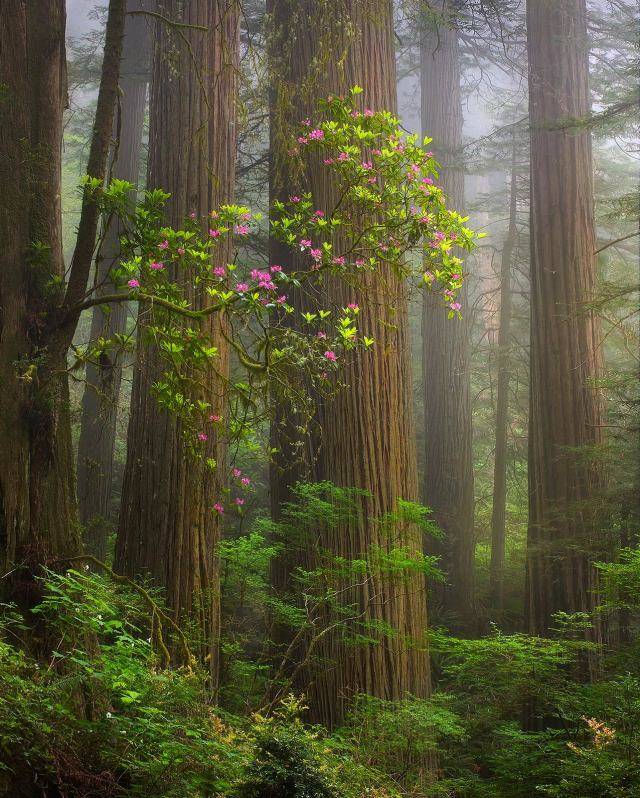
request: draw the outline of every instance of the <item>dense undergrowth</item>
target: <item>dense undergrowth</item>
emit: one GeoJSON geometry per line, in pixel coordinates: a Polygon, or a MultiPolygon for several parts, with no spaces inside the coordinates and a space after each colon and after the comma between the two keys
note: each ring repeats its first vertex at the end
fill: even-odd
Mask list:
{"type": "MultiPolygon", "coordinates": [[[[32,795],[35,784],[43,796],[151,796],[165,798],[351,798],[405,796],[467,796],[471,798],[523,798],[540,795],[562,798],[631,798],[640,794],[640,679],[637,643],[614,640],[601,649],[583,642],[580,627],[589,619],[558,617],[558,635],[554,640],[502,634],[496,627],[481,639],[457,639],[441,629],[430,635],[436,689],[431,699],[390,702],[364,695],[356,699],[346,723],[332,732],[305,723],[304,697],[283,689],[279,701],[265,703],[274,670],[252,641],[259,636],[258,606],[287,612],[287,603],[270,595],[268,585],[269,562],[280,550],[266,538],[270,523],[262,520],[234,540],[226,542],[221,553],[226,572],[224,667],[217,704],[210,689],[210,674],[194,660],[190,667],[160,668],[157,631],[149,621],[149,603],[139,591],[81,567],[63,574],[46,573],[40,604],[26,617],[14,607],[3,607],[0,637],[0,795],[32,795]],[[590,684],[573,680],[583,657],[596,658],[600,676],[590,684]]],[[[605,620],[622,611],[633,618],[640,574],[640,556],[628,551],[619,564],[602,566],[604,604],[599,611],[605,620]]],[[[169,629],[164,634],[169,650],[178,645],[169,629]]],[[[323,506],[308,487],[305,496],[323,506]]],[[[293,624],[297,617],[292,605],[288,609],[293,624]]],[[[287,523],[296,522],[293,507],[287,523]]]]}

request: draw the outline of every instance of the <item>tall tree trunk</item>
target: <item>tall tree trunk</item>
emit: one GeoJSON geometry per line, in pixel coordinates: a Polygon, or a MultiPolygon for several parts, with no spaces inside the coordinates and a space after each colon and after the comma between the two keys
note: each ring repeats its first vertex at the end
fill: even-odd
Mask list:
{"type": "MultiPolygon", "coordinates": [[[[0,83],[3,95],[0,104],[0,137],[3,143],[0,158],[0,383],[0,544],[3,572],[31,567],[55,556],[77,551],[79,544],[74,507],[72,455],[68,411],[68,388],[64,376],[41,385],[37,362],[41,325],[46,323],[52,300],[46,296],[47,282],[63,275],[60,202],[62,114],[66,103],[65,12],[63,0],[52,0],[36,5],[18,0],[9,0],[0,7],[0,83]]],[[[28,575],[24,584],[34,586],[28,575]]]]}
{"type": "MultiPolygon", "coordinates": [[[[81,278],[90,264],[82,254],[93,247],[97,206],[85,195],[70,278],[75,290],[54,289],[64,280],[60,208],[62,117],[66,102],[65,1],[45,0],[37,4],[23,0],[9,0],[0,6],[0,133],[2,145],[0,168],[0,275],[0,435],[0,553],[3,571],[12,577],[3,580],[3,591],[11,590],[13,599],[29,607],[37,595],[38,586],[33,577],[38,565],[80,551],[76,512],[65,356],[78,318],[73,312],[60,314],[68,299],[72,307],[87,289],[81,278]]],[[[88,172],[99,180],[104,174],[108,136],[111,129],[125,11],[118,0],[110,1],[104,59],[88,172]]]]}
{"type": "Polygon", "coordinates": [[[528,632],[546,636],[553,626],[552,613],[590,611],[596,599],[592,560],[598,549],[598,529],[596,508],[602,485],[602,474],[593,450],[601,441],[602,405],[599,390],[593,384],[600,374],[599,321],[586,304],[595,294],[596,271],[591,139],[588,129],[562,126],[570,119],[587,117],[591,108],[588,81],[588,46],[585,0],[529,0],[527,7],[531,141],[531,391],[529,439],[529,516],[526,601],[528,632]]]}
{"type": "MultiPolygon", "coordinates": [[[[212,508],[226,482],[224,442],[213,433],[208,438],[206,456],[216,460],[218,468],[214,472],[188,454],[179,419],[159,409],[151,388],[163,370],[159,356],[139,333],[128,435],[128,450],[115,562],[116,569],[130,576],[148,575],[165,590],[166,600],[175,618],[189,613],[203,632],[214,684],[217,678],[219,622],[219,576],[215,548],[220,536],[220,521],[212,508]]],[[[186,26],[204,26],[207,32],[190,27],[172,28],[161,21],[157,23],[150,108],[150,140],[148,186],[162,188],[171,193],[167,222],[179,227],[190,211],[204,216],[221,204],[232,202],[235,172],[236,145],[235,114],[239,35],[239,7],[236,0],[166,0],[160,10],[171,20],[186,26]]],[[[220,349],[208,396],[200,397],[210,401],[213,413],[224,414],[224,376],[228,370],[228,349],[220,333],[220,321],[210,315],[210,331],[220,349]]],[[[215,257],[224,265],[230,260],[230,251],[219,248],[215,257]]],[[[194,303],[203,307],[207,299],[187,287],[194,303]]]]}
{"type": "Polygon", "coordinates": [[[495,446],[490,574],[490,604],[493,609],[501,610],[503,605],[504,587],[505,531],[507,489],[506,491],[509,407],[511,307],[512,306],[511,275],[513,255],[517,239],[517,159],[516,138],[514,130],[510,187],[509,224],[501,256],[499,328],[498,337],[498,376],[495,425],[495,446]]]}
{"type": "MultiPolygon", "coordinates": [[[[278,499],[287,495],[287,487],[296,477],[329,480],[340,486],[353,486],[370,491],[361,519],[332,531],[319,531],[319,545],[346,559],[360,558],[370,545],[390,546],[385,534],[372,520],[394,509],[397,498],[417,499],[417,475],[412,408],[407,309],[404,286],[391,271],[370,277],[361,289],[353,290],[339,280],[328,280],[321,302],[334,309],[355,301],[360,304],[359,330],[376,339],[375,352],[357,354],[343,376],[348,386],[329,402],[317,404],[316,422],[319,429],[316,457],[303,469],[274,467],[272,489],[278,499]]],[[[272,105],[272,196],[287,196],[286,134],[292,124],[314,112],[313,99],[341,92],[358,83],[364,89],[363,99],[370,108],[396,110],[396,87],[391,0],[347,0],[340,4],[302,0],[275,0],[270,4],[274,25],[272,51],[277,80],[272,105]]],[[[315,650],[324,664],[312,674],[308,691],[313,719],[332,726],[340,722],[353,695],[360,692],[395,700],[409,693],[426,697],[430,691],[429,659],[424,638],[427,622],[424,578],[411,576],[402,586],[378,576],[373,581],[353,590],[349,595],[367,620],[386,623],[397,630],[397,635],[380,639],[377,645],[345,645],[338,634],[325,636],[315,650]],[[415,639],[416,645],[407,644],[406,636],[415,639]]],[[[308,162],[307,175],[317,208],[330,208],[336,200],[335,187],[322,168],[308,162]]],[[[416,529],[400,529],[395,543],[419,552],[422,542],[416,529]]],[[[292,255],[275,246],[271,255],[286,267],[292,266],[292,255]]],[[[275,582],[286,583],[286,573],[274,574],[275,582]]],[[[282,438],[282,429],[275,428],[275,435],[282,438]]]]}
{"type": "MultiPolygon", "coordinates": [[[[107,553],[108,520],[113,486],[113,463],[122,368],[121,353],[116,352],[110,357],[106,355],[102,361],[87,363],[86,383],[82,401],[82,415],[78,451],[78,503],[86,550],[101,560],[105,560],[107,553]]],[[[150,63],[151,39],[151,24],[142,14],[127,16],[121,64],[119,105],[114,123],[114,143],[112,147],[110,176],[136,185],[138,181],[150,63]]],[[[95,282],[99,293],[114,293],[108,277],[119,255],[121,231],[115,219],[109,226],[96,265],[95,282]]],[[[127,307],[125,303],[116,303],[106,308],[97,305],[92,312],[91,341],[100,337],[109,338],[126,330],[127,307]]],[[[140,0],[128,0],[128,11],[140,10],[140,0]]]]}
{"type": "MultiPolygon", "coordinates": [[[[423,387],[425,422],[425,466],[423,500],[433,511],[434,518],[445,534],[444,541],[436,548],[449,579],[439,594],[446,620],[455,630],[471,630],[474,624],[474,489],[470,384],[470,328],[467,290],[465,286],[460,293],[462,319],[448,319],[448,310],[435,295],[425,293],[422,324],[423,346],[423,387]]],[[[452,2],[445,2],[436,6],[445,21],[435,25],[427,19],[425,32],[421,43],[421,92],[423,133],[433,138],[432,147],[442,166],[439,182],[451,207],[462,207],[464,200],[464,174],[461,159],[463,117],[460,84],[460,53],[452,2]]]]}

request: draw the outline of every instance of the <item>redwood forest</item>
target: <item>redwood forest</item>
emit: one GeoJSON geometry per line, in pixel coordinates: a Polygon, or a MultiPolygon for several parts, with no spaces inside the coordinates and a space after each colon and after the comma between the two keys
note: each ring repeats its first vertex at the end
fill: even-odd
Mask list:
{"type": "Polygon", "coordinates": [[[640,798],[640,10],[636,0],[0,0],[0,798],[640,798]]]}

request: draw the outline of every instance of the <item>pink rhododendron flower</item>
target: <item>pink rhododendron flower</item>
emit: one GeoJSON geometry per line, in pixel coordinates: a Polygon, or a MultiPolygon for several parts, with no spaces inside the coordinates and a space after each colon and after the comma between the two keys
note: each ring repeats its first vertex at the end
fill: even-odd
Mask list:
{"type": "Polygon", "coordinates": [[[349,160],[349,154],[345,152],[341,152],[338,157],[338,161],[344,162],[345,161],[349,160]]]}
{"type": "Polygon", "coordinates": [[[251,482],[250,478],[246,477],[243,477],[241,480],[241,484],[246,487],[247,486],[249,486],[251,482]]]}
{"type": "Polygon", "coordinates": [[[335,163],[334,159],[330,158],[327,158],[323,160],[323,163],[326,165],[331,165],[335,163]]]}
{"type": "Polygon", "coordinates": [[[275,273],[282,272],[282,266],[274,264],[269,267],[271,273],[275,273]]]}
{"type": "Polygon", "coordinates": [[[138,288],[140,287],[140,283],[137,279],[133,278],[134,279],[129,280],[127,284],[130,288],[138,288]]]}
{"type": "Polygon", "coordinates": [[[364,116],[367,117],[371,117],[374,115],[374,111],[373,110],[369,108],[365,108],[364,111],[364,116]]]}
{"type": "Polygon", "coordinates": [[[223,277],[226,275],[226,271],[225,267],[221,266],[218,266],[213,269],[213,274],[217,277],[223,277]]]}
{"type": "Polygon", "coordinates": [[[220,230],[216,229],[209,229],[209,236],[213,238],[218,238],[221,234],[220,230]]]}
{"type": "Polygon", "coordinates": [[[354,303],[349,303],[347,306],[349,310],[357,311],[360,309],[359,308],[358,304],[354,303]]]}
{"type": "Polygon", "coordinates": [[[236,225],[234,229],[236,234],[244,236],[244,235],[248,235],[249,231],[249,227],[246,225],[236,225]]]}
{"type": "Polygon", "coordinates": [[[315,336],[319,339],[325,339],[327,338],[327,334],[326,333],[322,331],[318,331],[315,336]]]}
{"type": "Polygon", "coordinates": [[[245,500],[244,499],[240,497],[236,497],[234,501],[237,506],[241,506],[245,504],[245,500]]]}
{"type": "Polygon", "coordinates": [[[160,262],[158,262],[152,261],[149,265],[150,270],[158,271],[164,269],[164,264],[160,262]]]}
{"type": "Polygon", "coordinates": [[[336,362],[337,358],[336,354],[332,351],[328,350],[324,352],[324,357],[328,360],[332,362],[336,362]]]}
{"type": "Polygon", "coordinates": [[[325,215],[324,211],[320,210],[316,210],[313,215],[319,218],[323,218],[325,215]]]}
{"type": "Polygon", "coordinates": [[[310,252],[311,257],[315,260],[318,261],[322,258],[322,251],[319,249],[311,249],[310,252]]]}
{"type": "Polygon", "coordinates": [[[276,301],[278,304],[282,304],[286,303],[287,297],[286,295],[282,295],[277,297],[276,301]]]}
{"type": "Polygon", "coordinates": [[[309,135],[309,139],[316,140],[322,140],[324,137],[324,131],[320,129],[315,129],[311,131],[309,135]]]}
{"type": "Polygon", "coordinates": [[[183,247],[179,247],[177,250],[177,254],[182,257],[185,253],[185,249],[183,247]]]}
{"type": "Polygon", "coordinates": [[[304,250],[305,248],[309,248],[312,246],[312,242],[310,240],[306,239],[301,239],[299,243],[301,250],[304,250]]]}
{"type": "Polygon", "coordinates": [[[208,435],[204,432],[199,432],[197,437],[199,438],[197,439],[203,442],[204,442],[208,440],[208,435]]]}
{"type": "Polygon", "coordinates": [[[213,414],[209,416],[209,420],[214,423],[219,423],[222,419],[223,418],[219,415],[213,414]]]}
{"type": "Polygon", "coordinates": [[[168,240],[164,240],[164,241],[159,244],[158,243],[158,248],[165,250],[169,248],[169,244],[168,240]]]}
{"type": "Polygon", "coordinates": [[[223,514],[224,512],[224,506],[219,503],[215,503],[213,506],[213,510],[219,514],[223,514]]]}
{"type": "Polygon", "coordinates": [[[461,303],[457,302],[452,302],[450,305],[451,309],[455,311],[457,311],[461,309],[461,303]]]}
{"type": "Polygon", "coordinates": [[[356,265],[360,267],[364,266],[365,264],[365,260],[362,258],[357,258],[355,261],[356,265]]]}
{"type": "Polygon", "coordinates": [[[189,218],[194,219],[196,218],[196,213],[192,211],[192,212],[189,213],[189,218]]]}
{"type": "Polygon", "coordinates": [[[343,256],[337,256],[333,258],[332,259],[332,263],[336,265],[344,265],[346,261],[345,257],[343,256]]]}
{"type": "Polygon", "coordinates": [[[457,274],[453,274],[452,276],[451,274],[451,279],[456,280],[457,280],[461,279],[461,275],[457,274]]]}
{"type": "Polygon", "coordinates": [[[301,197],[293,195],[295,196],[290,196],[290,202],[294,203],[298,203],[300,202],[300,198],[301,197]]]}
{"type": "Polygon", "coordinates": [[[232,473],[233,477],[238,478],[242,475],[242,471],[241,470],[237,468],[233,468],[232,473]]]}
{"type": "Polygon", "coordinates": [[[309,143],[307,138],[303,136],[299,136],[297,139],[298,143],[303,144],[309,143]]]}
{"type": "Polygon", "coordinates": [[[372,169],[373,165],[371,161],[365,161],[363,162],[362,163],[362,168],[367,171],[372,169]]]}
{"type": "Polygon", "coordinates": [[[248,284],[244,283],[237,283],[235,287],[235,289],[238,293],[242,293],[247,292],[249,288],[248,284]]]}

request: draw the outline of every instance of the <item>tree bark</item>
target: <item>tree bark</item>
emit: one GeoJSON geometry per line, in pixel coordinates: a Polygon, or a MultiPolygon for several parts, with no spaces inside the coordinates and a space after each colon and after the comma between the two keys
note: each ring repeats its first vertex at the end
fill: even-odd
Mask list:
{"type": "MultiPolygon", "coordinates": [[[[139,333],[128,435],[128,444],[115,563],[116,570],[130,576],[147,576],[164,589],[167,602],[175,620],[189,614],[201,630],[214,684],[217,680],[219,621],[219,574],[215,550],[220,534],[220,520],[212,509],[226,483],[225,442],[213,432],[208,438],[206,456],[215,459],[218,466],[214,472],[188,454],[179,419],[159,409],[151,387],[164,370],[158,354],[145,342],[142,328],[139,333]]],[[[236,147],[235,113],[239,34],[239,9],[236,0],[167,0],[159,8],[163,15],[180,24],[205,27],[207,32],[190,27],[175,28],[159,20],[156,25],[154,61],[150,107],[150,138],[148,184],[171,192],[167,222],[179,227],[190,211],[205,217],[213,208],[233,200],[236,147]]],[[[228,371],[228,349],[220,333],[220,319],[210,314],[208,324],[219,351],[207,396],[199,397],[211,402],[212,413],[224,414],[225,375],[228,371]]],[[[208,299],[186,286],[193,304],[204,306],[208,299]]],[[[229,262],[230,252],[222,247],[216,251],[217,265],[229,262]]]]}
{"type": "MultiPolygon", "coordinates": [[[[76,513],[65,354],[75,325],[62,314],[64,267],[62,254],[60,205],[62,116],[66,101],[65,10],[64,0],[45,0],[39,3],[9,0],[0,7],[0,84],[3,88],[0,104],[0,135],[3,143],[0,167],[0,234],[1,246],[0,321],[0,431],[3,442],[0,452],[0,554],[4,574],[3,591],[27,608],[36,602],[40,584],[33,578],[40,564],[78,552],[80,545],[76,513]]],[[[105,173],[106,149],[102,146],[110,133],[125,10],[118,0],[112,0],[109,9],[104,61],[89,166],[90,175],[99,178],[105,173]]],[[[86,248],[97,211],[95,203],[84,203],[78,241],[86,248]]],[[[77,290],[83,291],[79,276],[86,265],[79,251],[71,275],[77,290]]]]}
{"type": "Polygon", "coordinates": [[[510,336],[512,297],[511,290],[511,274],[513,254],[517,239],[517,160],[516,137],[514,131],[510,187],[509,224],[501,256],[499,327],[498,336],[498,373],[495,426],[496,441],[495,446],[490,575],[490,604],[493,609],[501,610],[503,606],[504,590],[505,526],[506,518],[508,438],[510,366],[510,336]]]}
{"type": "MultiPolygon", "coordinates": [[[[78,451],[78,499],[80,522],[84,530],[85,549],[102,561],[106,560],[110,510],[113,487],[113,464],[122,369],[121,354],[117,351],[98,362],[88,362],[86,372],[86,382],[82,402],[82,415],[78,451]]],[[[135,185],[138,181],[150,64],[151,24],[143,15],[129,15],[126,22],[120,74],[120,97],[115,119],[110,171],[110,177],[127,181],[135,185]]],[[[96,264],[95,284],[98,295],[114,291],[109,275],[119,256],[121,229],[114,219],[107,230],[96,264]]],[[[95,341],[100,337],[109,338],[126,331],[127,306],[124,302],[105,306],[96,306],[93,311],[90,338],[95,341]]],[[[129,0],[128,11],[140,10],[140,0],[129,0]]]]}
{"type": "MultiPolygon", "coordinates": [[[[462,319],[450,319],[440,297],[425,292],[422,323],[423,347],[423,386],[425,425],[425,465],[423,501],[433,512],[433,517],[446,536],[442,542],[433,546],[448,577],[446,585],[436,591],[447,623],[455,631],[472,630],[475,623],[474,574],[474,488],[470,383],[470,325],[467,287],[463,287],[458,298],[461,305],[462,319]]],[[[460,84],[460,51],[454,17],[454,3],[438,4],[438,11],[452,24],[427,24],[421,43],[421,93],[423,134],[433,138],[432,147],[442,166],[439,182],[451,207],[462,207],[464,200],[464,172],[461,159],[463,117],[460,84]]]]}
{"type": "MultiPolygon", "coordinates": [[[[362,556],[372,544],[387,549],[392,543],[373,519],[394,510],[398,498],[417,500],[417,473],[412,406],[406,294],[403,283],[390,271],[368,277],[358,291],[337,280],[328,280],[320,299],[329,308],[344,307],[350,301],[361,305],[357,323],[361,332],[376,339],[374,353],[357,353],[343,375],[347,387],[329,402],[317,402],[314,424],[319,433],[303,435],[302,446],[297,446],[301,431],[275,424],[274,436],[283,446],[272,473],[272,489],[276,515],[279,502],[288,497],[288,487],[298,478],[330,481],[338,485],[369,490],[361,519],[331,531],[319,530],[316,545],[349,560],[362,556]],[[302,449],[305,466],[282,462],[302,449]]],[[[275,0],[269,5],[273,18],[272,60],[276,75],[271,111],[272,158],[271,181],[272,198],[291,193],[286,166],[287,134],[306,114],[313,115],[315,98],[344,92],[357,83],[364,89],[363,100],[372,109],[396,110],[396,83],[391,2],[387,0],[348,0],[340,4],[302,0],[275,0]]],[[[384,622],[398,631],[394,637],[382,637],[376,645],[345,645],[339,634],[326,634],[315,650],[323,664],[308,675],[308,694],[312,718],[333,727],[341,721],[353,695],[360,692],[394,700],[406,695],[428,696],[430,692],[429,658],[424,637],[427,625],[425,586],[423,577],[409,577],[403,585],[378,574],[368,583],[349,592],[345,601],[354,603],[365,620],[384,622]]],[[[336,202],[335,187],[319,164],[307,163],[307,179],[317,207],[327,210],[336,202]]],[[[423,543],[416,528],[399,529],[394,543],[419,552],[423,543]]],[[[293,266],[292,254],[275,245],[271,256],[286,268],[293,266]]],[[[278,586],[286,585],[291,562],[282,562],[273,579],[278,586]]],[[[290,294],[290,298],[300,309],[304,299],[290,294]]],[[[313,564],[313,556],[307,552],[307,565],[313,564]]]]}
{"type": "Polygon", "coordinates": [[[601,369],[599,318],[585,305],[595,294],[596,272],[591,140],[589,131],[576,125],[562,126],[570,119],[587,117],[591,107],[588,82],[588,46],[585,0],[529,0],[527,7],[531,141],[531,381],[529,441],[529,518],[526,593],[527,629],[533,635],[549,635],[553,626],[552,615],[556,612],[589,612],[597,601],[595,575],[591,562],[600,549],[597,506],[603,480],[595,448],[601,443],[602,405],[600,392],[595,384],[601,369]]]}

